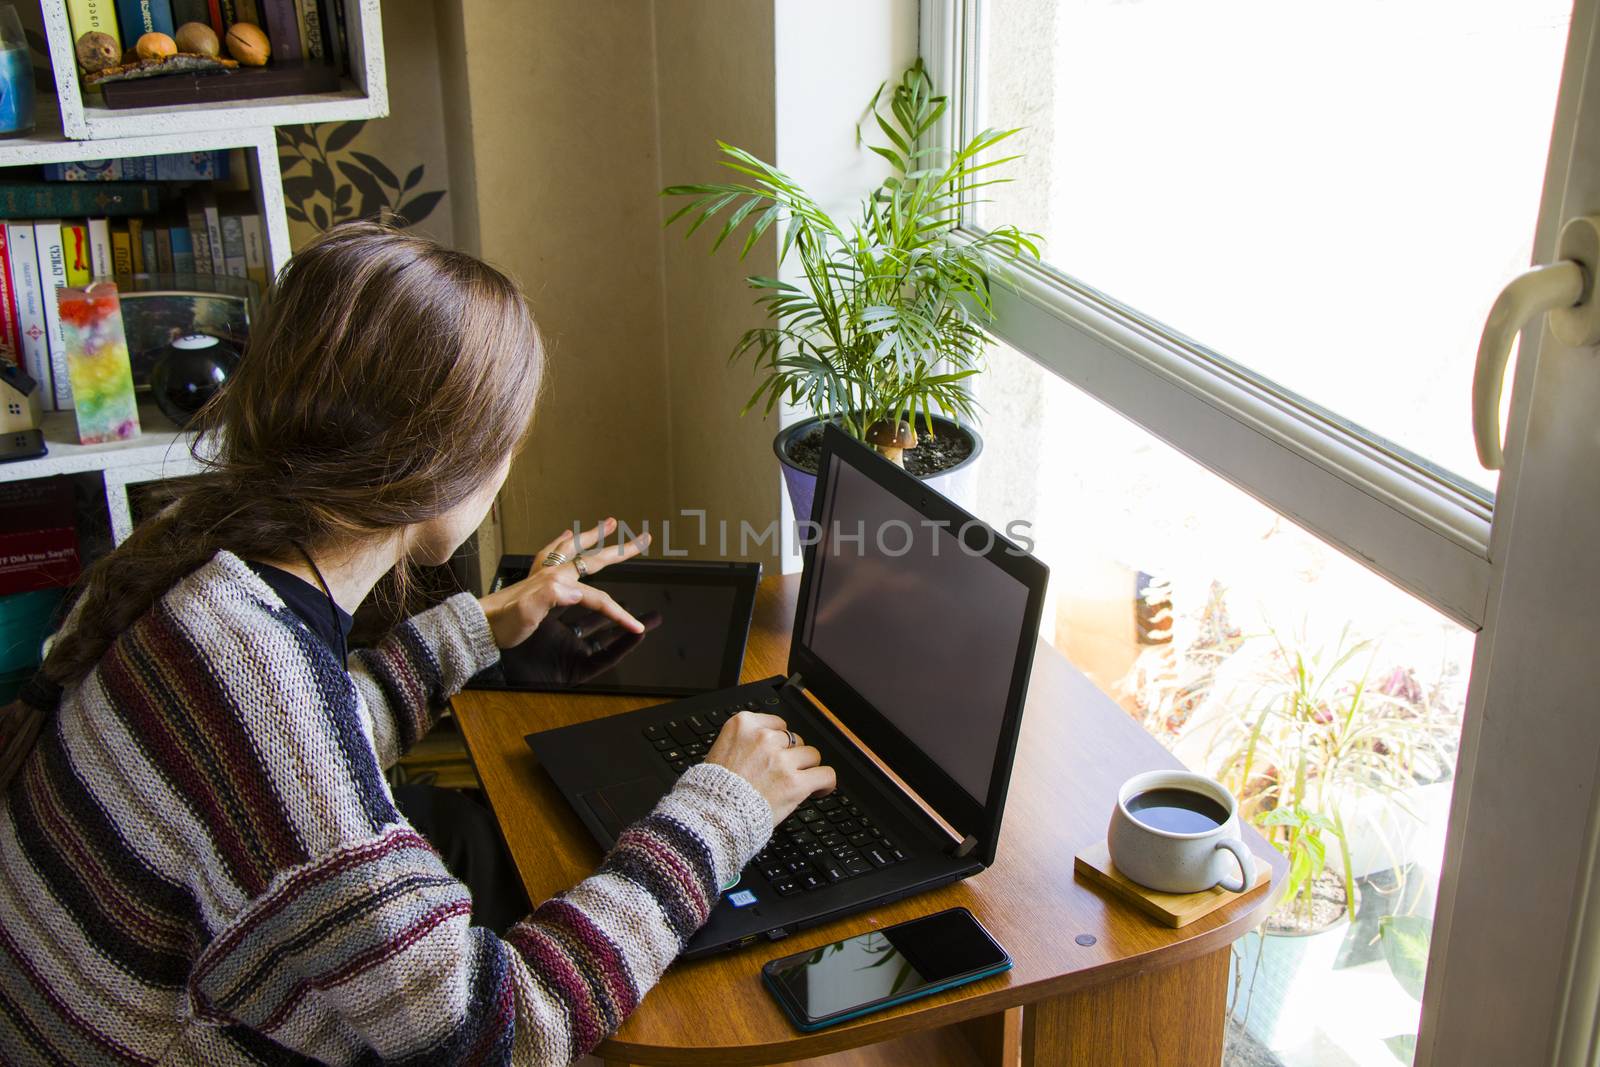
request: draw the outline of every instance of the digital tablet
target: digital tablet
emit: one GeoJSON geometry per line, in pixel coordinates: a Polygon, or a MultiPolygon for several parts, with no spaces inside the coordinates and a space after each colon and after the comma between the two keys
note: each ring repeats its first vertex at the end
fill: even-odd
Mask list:
{"type": "MultiPolygon", "coordinates": [[[[636,635],[579,605],[552,612],[527,641],[502,653],[501,662],[471,679],[468,688],[683,696],[735,686],[739,680],[761,567],[759,563],[635,560],[609,565],[586,582],[606,592],[646,626],[646,633],[636,635]]],[[[535,562],[530,555],[503,556],[493,586],[494,592],[528,576],[535,562]]]]}

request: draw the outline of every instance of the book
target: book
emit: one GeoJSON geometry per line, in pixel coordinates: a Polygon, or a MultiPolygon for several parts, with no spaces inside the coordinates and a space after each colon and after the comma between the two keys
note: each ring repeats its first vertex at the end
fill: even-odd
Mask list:
{"type": "Polygon", "coordinates": [[[295,8],[295,0],[260,0],[261,27],[267,34],[272,48],[272,64],[287,63],[300,60],[304,54],[301,45],[299,23],[295,8]]]}
{"type": "Polygon", "coordinates": [[[140,234],[140,244],[142,263],[140,271],[152,273],[157,271],[159,267],[155,229],[153,226],[146,226],[140,234]]]}
{"type": "Polygon", "coordinates": [[[319,9],[316,0],[295,0],[298,18],[302,33],[302,43],[304,52],[307,58],[319,62],[325,62],[327,50],[319,9]]]}
{"type": "Polygon", "coordinates": [[[18,327],[23,369],[40,385],[42,405],[47,410],[54,410],[54,394],[51,376],[41,282],[34,227],[27,223],[10,223],[5,226],[8,257],[11,269],[11,283],[17,306],[18,327]]]}
{"type": "Polygon", "coordinates": [[[225,35],[227,25],[224,21],[220,0],[207,0],[208,14],[208,20],[213,30],[217,35],[220,41],[225,35]]]}
{"type": "Polygon", "coordinates": [[[209,274],[220,273],[215,266],[211,252],[203,202],[197,193],[191,193],[187,199],[186,208],[187,221],[191,236],[194,260],[194,270],[200,274],[209,274]]]}
{"type": "Polygon", "coordinates": [[[130,251],[132,259],[134,273],[144,273],[147,269],[146,263],[145,246],[143,241],[144,233],[144,220],[137,218],[130,218],[127,223],[130,239],[131,247],[130,251]]]}
{"type": "Polygon", "coordinates": [[[92,278],[91,257],[87,227],[86,223],[66,223],[61,226],[67,284],[73,286],[87,285],[92,278]]]}
{"type": "Polygon", "coordinates": [[[238,20],[234,0],[216,0],[224,27],[224,31],[238,20]]]}
{"type": "Polygon", "coordinates": [[[224,259],[225,254],[219,213],[214,190],[207,188],[200,193],[205,221],[208,246],[213,274],[221,275],[226,273],[224,259]]]}
{"type": "Polygon", "coordinates": [[[261,27],[261,14],[259,8],[258,0],[234,0],[235,7],[238,21],[248,22],[261,27]]]}
{"type": "Polygon", "coordinates": [[[160,226],[154,229],[156,248],[157,270],[162,273],[171,273],[174,269],[172,256],[171,235],[170,227],[160,226]]]}
{"type": "Polygon", "coordinates": [[[114,274],[114,267],[109,219],[88,219],[88,227],[92,278],[108,278],[114,274]]]}
{"type": "Polygon", "coordinates": [[[221,217],[222,243],[225,259],[225,272],[229,275],[242,278],[248,278],[242,222],[240,216],[230,214],[221,217]]]}
{"type": "MultiPolygon", "coordinates": [[[[344,4],[341,0],[330,0],[329,6],[332,16],[334,51],[333,58],[337,72],[343,75],[351,70],[349,50],[349,35],[344,4]]],[[[323,21],[328,21],[326,12],[323,21]]]]}
{"type": "Polygon", "coordinates": [[[192,22],[196,22],[210,26],[209,7],[207,0],[170,0],[173,20],[177,27],[192,22]]]}
{"type": "Polygon", "coordinates": [[[105,33],[117,41],[119,48],[123,44],[113,0],[68,0],[67,5],[73,40],[81,38],[83,34],[90,32],[105,33]]]}
{"type": "Polygon", "coordinates": [[[9,253],[5,238],[5,229],[0,225],[0,347],[11,362],[23,367],[23,358],[17,322],[17,312],[14,293],[10,278],[9,253]]]}
{"type": "Polygon", "coordinates": [[[114,276],[128,276],[135,272],[133,257],[133,244],[129,230],[123,227],[112,229],[111,238],[112,271],[114,276]]]}
{"type": "Polygon", "coordinates": [[[263,293],[269,288],[271,281],[269,272],[264,229],[261,217],[254,213],[241,216],[245,247],[245,260],[247,276],[257,284],[263,293]]]}
{"type": "Polygon", "coordinates": [[[73,406],[64,344],[62,338],[56,291],[68,284],[67,264],[61,219],[40,220],[33,225],[40,278],[40,300],[43,308],[47,349],[54,406],[56,410],[70,410],[73,406]]]}
{"type": "Polygon", "coordinates": [[[95,160],[86,160],[44,165],[41,173],[46,181],[206,181],[226,179],[230,176],[231,151],[226,150],[209,151],[95,160]]]}
{"type": "Polygon", "coordinates": [[[117,20],[121,30],[121,39],[129,49],[133,47],[140,37],[149,32],[160,32],[171,36],[175,31],[170,0],[116,0],[117,20]]]}
{"type": "Polygon", "coordinates": [[[183,226],[174,226],[170,230],[171,251],[174,271],[183,274],[195,273],[196,263],[190,228],[183,226]]]}
{"type": "Polygon", "coordinates": [[[0,219],[37,219],[67,216],[113,216],[146,215],[155,213],[160,208],[161,186],[152,183],[105,182],[83,183],[51,182],[0,182],[0,219]]]}

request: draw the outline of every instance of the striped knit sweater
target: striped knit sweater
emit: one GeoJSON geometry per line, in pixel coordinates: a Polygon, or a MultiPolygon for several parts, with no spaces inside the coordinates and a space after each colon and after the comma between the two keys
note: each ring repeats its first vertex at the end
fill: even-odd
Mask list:
{"type": "Polygon", "coordinates": [[[770,834],[772,809],[745,780],[717,765],[693,767],[650,816],[626,831],[597,874],[501,934],[469,925],[471,899],[395,807],[381,771],[429,728],[449,695],[498,656],[480,607],[465,594],[407,622],[379,647],[354,654],[348,672],[240,559],[224,552],[177,585],[121,637],[82,683],[67,690],[59,711],[0,804],[0,1062],[33,1064],[570,1063],[618,1026],[706,918],[724,878],[742,867],[770,834]]]}

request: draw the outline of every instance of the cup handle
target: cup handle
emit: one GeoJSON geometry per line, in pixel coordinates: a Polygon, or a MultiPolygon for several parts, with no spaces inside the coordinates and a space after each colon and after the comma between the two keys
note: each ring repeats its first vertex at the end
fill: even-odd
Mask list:
{"type": "Polygon", "coordinates": [[[1244,843],[1237,839],[1223,839],[1216,843],[1215,848],[1229,850],[1238,862],[1240,869],[1239,881],[1231,885],[1226,877],[1219,880],[1214,888],[1219,887],[1229,892],[1242,892],[1247,889],[1254,873],[1254,856],[1244,843]]]}

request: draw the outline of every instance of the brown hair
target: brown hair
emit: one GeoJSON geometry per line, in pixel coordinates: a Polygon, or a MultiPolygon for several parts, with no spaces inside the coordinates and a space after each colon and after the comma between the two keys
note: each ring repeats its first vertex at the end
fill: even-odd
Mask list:
{"type": "MultiPolygon", "coordinates": [[[[527,426],[543,373],[543,347],[523,295],[515,282],[478,259],[382,223],[356,221],[329,229],[293,256],[272,286],[240,367],[199,415],[194,453],[207,469],[182,487],[175,500],[84,573],[68,625],[49,652],[41,670],[48,682],[67,685],[88,674],[114,640],[175,583],[225,549],[247,558],[282,558],[297,542],[313,552],[444,514],[479,490],[518,443],[527,426]]],[[[404,563],[395,576],[404,584],[404,563]]]]}

